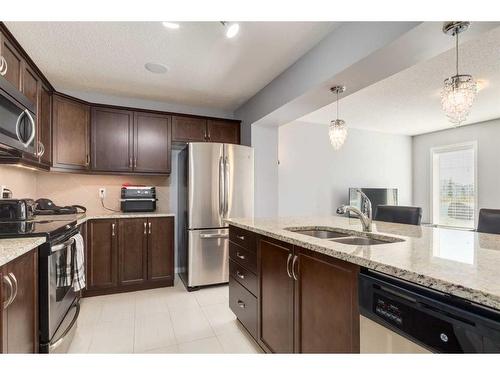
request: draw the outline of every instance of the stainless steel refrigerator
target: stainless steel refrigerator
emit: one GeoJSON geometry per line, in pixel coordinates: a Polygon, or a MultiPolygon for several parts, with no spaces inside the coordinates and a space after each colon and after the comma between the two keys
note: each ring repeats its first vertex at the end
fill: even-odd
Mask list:
{"type": "Polygon", "coordinates": [[[190,143],[178,155],[178,244],[180,276],[189,291],[203,286],[229,282],[229,231],[223,219],[230,217],[253,217],[254,207],[254,153],[251,147],[230,144],[210,143],[190,143]]]}

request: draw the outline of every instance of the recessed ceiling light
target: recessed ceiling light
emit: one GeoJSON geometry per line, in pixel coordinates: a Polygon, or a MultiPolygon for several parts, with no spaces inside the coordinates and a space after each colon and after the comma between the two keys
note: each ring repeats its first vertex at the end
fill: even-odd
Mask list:
{"type": "Polygon", "coordinates": [[[180,27],[181,26],[177,23],[164,21],[163,23],[162,21],[163,26],[170,29],[179,29],[180,27]]]}
{"type": "Polygon", "coordinates": [[[159,74],[163,74],[167,72],[168,70],[169,69],[165,66],[161,64],[148,62],[148,63],[145,64],[145,69],[153,73],[159,74]]]}
{"type": "Polygon", "coordinates": [[[225,21],[221,21],[221,24],[225,27],[226,31],[226,37],[228,38],[232,38],[236,36],[238,34],[239,30],[240,27],[238,23],[231,22],[231,23],[225,21]]]}

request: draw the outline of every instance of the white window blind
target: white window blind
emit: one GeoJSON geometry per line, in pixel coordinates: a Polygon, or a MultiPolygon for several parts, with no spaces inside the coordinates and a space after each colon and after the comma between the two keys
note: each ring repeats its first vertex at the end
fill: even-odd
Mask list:
{"type": "Polygon", "coordinates": [[[459,144],[432,149],[432,167],[433,171],[432,188],[432,207],[433,223],[446,226],[470,228],[474,228],[476,204],[476,186],[475,169],[476,147],[475,143],[459,144]]]}

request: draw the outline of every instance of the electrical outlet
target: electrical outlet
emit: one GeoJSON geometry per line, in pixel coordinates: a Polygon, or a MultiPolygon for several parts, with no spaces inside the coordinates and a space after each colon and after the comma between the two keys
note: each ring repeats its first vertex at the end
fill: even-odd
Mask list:
{"type": "Polygon", "coordinates": [[[104,199],[106,195],[106,189],[102,187],[100,188],[99,189],[99,197],[100,199],[104,199]]]}

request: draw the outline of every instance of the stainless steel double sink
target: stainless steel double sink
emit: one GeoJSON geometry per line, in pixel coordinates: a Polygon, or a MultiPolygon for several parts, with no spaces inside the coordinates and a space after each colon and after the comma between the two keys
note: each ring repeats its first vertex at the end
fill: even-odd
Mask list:
{"type": "Polygon", "coordinates": [[[383,240],[381,237],[377,238],[372,237],[369,233],[358,234],[354,234],[351,232],[344,232],[339,229],[311,229],[306,227],[304,228],[286,228],[286,230],[296,233],[305,235],[317,238],[329,240],[343,244],[363,246],[385,244],[405,241],[403,239],[392,237],[383,236],[383,240]]]}

